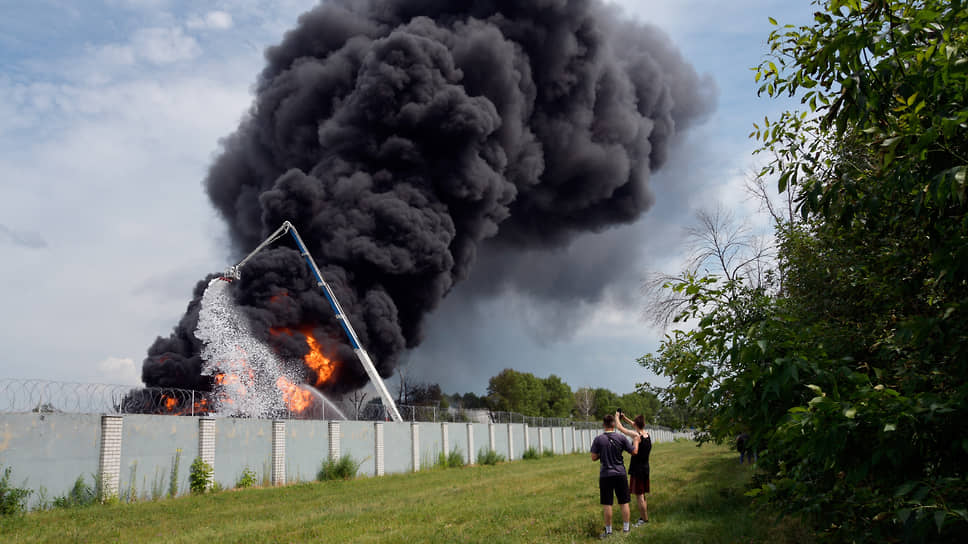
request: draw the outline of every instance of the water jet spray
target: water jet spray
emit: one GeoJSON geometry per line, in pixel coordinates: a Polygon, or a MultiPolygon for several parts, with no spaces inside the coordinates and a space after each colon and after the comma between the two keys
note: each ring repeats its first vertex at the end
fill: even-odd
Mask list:
{"type": "Polygon", "coordinates": [[[280,227],[270,235],[251,252],[237,264],[226,269],[221,278],[226,281],[237,280],[241,278],[241,268],[255,255],[282,237],[287,233],[291,234],[296,243],[300,254],[305,260],[316,280],[317,286],[321,288],[337,319],[347,336],[354,351],[371,381],[377,389],[393,421],[400,422],[402,419],[390,394],[367,352],[360,343],[357,335],[350,321],[343,311],[331,288],[323,278],[315,262],[295,227],[288,221],[284,221],[280,227]]]}

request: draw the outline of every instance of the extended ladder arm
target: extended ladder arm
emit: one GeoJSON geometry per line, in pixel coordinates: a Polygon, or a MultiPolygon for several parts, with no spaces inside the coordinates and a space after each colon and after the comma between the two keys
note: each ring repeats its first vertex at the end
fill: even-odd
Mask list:
{"type": "Polygon", "coordinates": [[[240,270],[253,256],[266,247],[280,238],[288,232],[292,235],[299,249],[300,253],[305,259],[317,282],[317,286],[321,288],[351,344],[366,373],[381,395],[384,404],[393,420],[399,423],[402,419],[391,396],[368,354],[360,343],[357,335],[351,323],[343,311],[331,288],[323,278],[316,264],[295,228],[289,221],[285,221],[280,227],[236,265],[226,269],[222,279],[229,280],[241,278],[240,270]]]}

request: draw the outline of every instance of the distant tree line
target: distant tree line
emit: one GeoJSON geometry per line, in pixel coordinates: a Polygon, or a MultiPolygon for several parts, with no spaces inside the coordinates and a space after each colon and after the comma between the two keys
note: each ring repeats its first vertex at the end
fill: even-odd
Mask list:
{"type": "Polygon", "coordinates": [[[450,408],[471,409],[519,413],[525,416],[569,418],[588,421],[601,420],[606,414],[613,413],[620,408],[631,417],[639,414],[643,415],[647,423],[675,428],[688,427],[692,423],[688,411],[674,404],[663,404],[654,390],[648,386],[641,387],[638,391],[620,395],[604,388],[580,388],[575,391],[559,377],[553,374],[545,378],[507,368],[489,379],[486,395],[478,395],[472,392],[444,394],[438,384],[414,383],[404,377],[398,390],[397,402],[402,405],[435,406],[442,410],[450,408]]]}

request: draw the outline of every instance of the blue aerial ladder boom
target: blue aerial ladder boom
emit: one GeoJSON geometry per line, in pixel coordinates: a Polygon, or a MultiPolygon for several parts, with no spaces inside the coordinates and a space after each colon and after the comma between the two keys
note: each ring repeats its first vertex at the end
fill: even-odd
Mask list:
{"type": "Polygon", "coordinates": [[[321,288],[349,340],[352,347],[368,376],[380,394],[384,405],[393,421],[400,422],[402,419],[391,396],[368,354],[362,346],[356,333],[350,321],[343,311],[331,288],[323,278],[315,262],[295,228],[289,221],[285,221],[282,225],[235,266],[228,267],[223,275],[224,279],[241,279],[240,270],[252,257],[287,233],[291,234],[295,241],[300,253],[306,261],[317,282],[317,286],[321,288]]]}

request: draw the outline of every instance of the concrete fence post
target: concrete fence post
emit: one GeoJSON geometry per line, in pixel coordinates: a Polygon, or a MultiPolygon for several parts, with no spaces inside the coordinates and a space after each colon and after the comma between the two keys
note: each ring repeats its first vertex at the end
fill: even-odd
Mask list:
{"type": "Polygon", "coordinates": [[[328,421],[328,428],[329,450],[329,458],[333,461],[338,461],[341,455],[340,433],[341,434],[339,421],[328,421]]]}
{"type": "Polygon", "coordinates": [[[493,423],[488,423],[489,443],[489,451],[496,452],[495,439],[495,432],[493,423]]]}
{"type": "Polygon", "coordinates": [[[270,482],[273,486],[286,484],[286,420],[272,420],[271,468],[270,482]]]}
{"type": "Polygon", "coordinates": [[[567,446],[566,439],[565,427],[560,427],[561,437],[561,453],[563,454],[567,454],[568,450],[567,446]]]}
{"type": "Polygon", "coordinates": [[[538,438],[538,443],[539,455],[544,453],[544,451],[543,428],[538,426],[537,430],[538,438]]]}
{"type": "Polygon", "coordinates": [[[527,423],[523,423],[524,437],[524,449],[526,452],[529,448],[530,450],[529,428],[527,423]]]}
{"type": "Polygon", "coordinates": [[[375,476],[383,476],[385,472],[384,443],[384,422],[374,422],[374,442],[375,476]]]}
{"type": "Polygon", "coordinates": [[[101,437],[99,455],[99,476],[101,484],[101,499],[118,496],[120,483],[120,468],[123,431],[123,415],[101,415],[101,437]]]}
{"type": "Polygon", "coordinates": [[[557,454],[555,435],[554,431],[554,427],[550,427],[549,430],[550,439],[551,445],[551,450],[553,454],[557,454]]]}
{"type": "Polygon", "coordinates": [[[211,417],[199,417],[198,442],[198,457],[212,469],[206,488],[210,488],[214,482],[215,464],[215,451],[216,447],[215,434],[215,418],[211,417]]]}
{"type": "Polygon", "coordinates": [[[578,446],[577,433],[577,429],[574,427],[571,428],[572,432],[572,452],[576,454],[579,450],[578,446]]]}
{"type": "Polygon", "coordinates": [[[420,470],[420,460],[419,453],[420,455],[419,434],[419,427],[418,423],[414,422],[411,425],[411,454],[413,471],[415,472],[420,470]]]}
{"type": "Polygon", "coordinates": [[[442,451],[445,457],[449,454],[449,438],[448,423],[442,421],[441,426],[441,445],[442,451]]]}
{"type": "Polygon", "coordinates": [[[475,460],[474,448],[473,431],[472,423],[467,423],[466,426],[468,450],[467,455],[468,462],[467,460],[468,465],[474,464],[475,460]]]}
{"type": "Polygon", "coordinates": [[[512,432],[513,427],[513,423],[508,423],[507,426],[508,460],[509,461],[513,461],[513,430],[512,432]]]}

